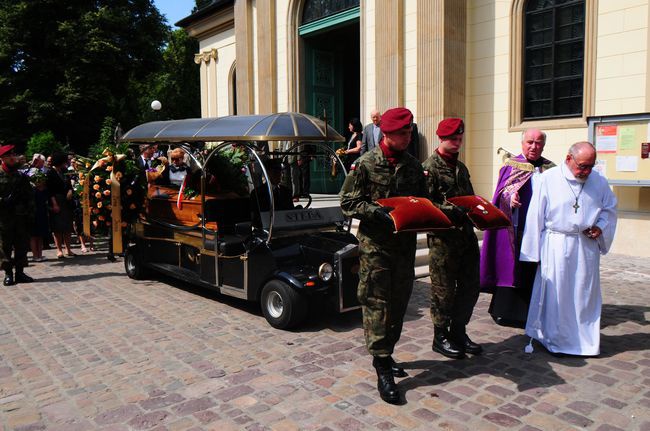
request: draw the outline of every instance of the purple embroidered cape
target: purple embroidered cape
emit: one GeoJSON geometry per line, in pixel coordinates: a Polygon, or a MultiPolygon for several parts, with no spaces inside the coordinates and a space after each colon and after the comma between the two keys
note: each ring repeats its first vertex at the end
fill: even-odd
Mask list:
{"type": "MultiPolygon", "coordinates": [[[[492,203],[503,211],[513,222],[513,227],[502,229],[485,231],[481,250],[480,263],[480,279],[482,291],[492,291],[495,286],[505,287],[517,287],[519,283],[519,271],[518,258],[526,217],[532,194],[531,178],[534,171],[533,165],[527,162],[526,158],[521,154],[508,160],[500,171],[497,185],[492,203]],[[510,207],[510,198],[517,190],[522,206],[515,212],[517,216],[516,220],[512,220],[512,211],[510,207]]],[[[543,158],[540,170],[545,170],[555,165],[548,160],[543,158]]]]}

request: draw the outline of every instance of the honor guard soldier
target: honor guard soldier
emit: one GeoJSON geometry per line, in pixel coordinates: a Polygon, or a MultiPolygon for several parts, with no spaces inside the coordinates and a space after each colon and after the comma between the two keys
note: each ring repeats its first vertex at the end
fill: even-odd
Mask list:
{"type": "Polygon", "coordinates": [[[479,296],[479,254],[478,241],[471,222],[467,215],[468,209],[450,204],[446,199],[458,196],[474,195],[468,169],[457,157],[463,143],[464,123],[460,118],[448,118],[440,122],[436,132],[440,141],[439,147],[423,164],[429,197],[450,219],[456,225],[452,229],[428,233],[429,257],[429,268],[431,280],[431,315],[434,326],[433,350],[451,358],[460,359],[464,357],[465,353],[480,354],[482,350],[481,346],[471,341],[465,330],[479,296]]]}
{"type": "Polygon", "coordinates": [[[416,232],[394,233],[395,227],[389,213],[393,208],[379,206],[377,199],[399,196],[422,196],[426,192],[422,165],[406,151],[410,138],[413,116],[409,110],[404,108],[394,108],[386,111],[381,118],[381,130],[383,137],[378,146],[364,154],[353,164],[340,192],[341,207],[345,215],[360,219],[358,235],[360,260],[358,298],[362,306],[364,334],[368,351],[373,357],[373,365],[378,375],[378,391],[383,400],[392,404],[399,404],[401,397],[393,377],[407,376],[404,370],[396,365],[391,355],[401,334],[403,320],[413,287],[416,243],[416,232]]]}
{"type": "Polygon", "coordinates": [[[34,280],[23,272],[27,264],[27,254],[30,243],[31,227],[35,211],[34,194],[28,177],[18,171],[20,164],[18,156],[14,152],[14,145],[0,146],[0,158],[2,162],[0,169],[0,264],[5,273],[3,282],[4,286],[10,286],[16,283],[27,283],[34,280]],[[15,256],[12,261],[12,251],[15,256]],[[15,268],[15,277],[12,269],[15,268]]]}

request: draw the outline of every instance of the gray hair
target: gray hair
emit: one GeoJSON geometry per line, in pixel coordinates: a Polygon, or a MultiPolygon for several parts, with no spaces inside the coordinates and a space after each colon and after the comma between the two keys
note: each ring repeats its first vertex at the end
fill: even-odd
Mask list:
{"type": "Polygon", "coordinates": [[[580,141],[571,145],[568,150],[568,155],[572,156],[570,157],[575,157],[580,151],[586,148],[591,149],[594,153],[595,154],[596,153],[596,149],[594,145],[590,142],[586,141],[580,141]]]}
{"type": "Polygon", "coordinates": [[[33,155],[32,162],[33,164],[36,160],[40,160],[45,161],[46,159],[44,155],[38,153],[34,153],[33,155]]]}
{"type": "Polygon", "coordinates": [[[526,130],[522,131],[521,138],[522,143],[525,139],[526,134],[531,130],[539,130],[543,138],[545,144],[547,136],[545,132],[535,128],[530,128],[528,129],[524,129],[526,130]]]}

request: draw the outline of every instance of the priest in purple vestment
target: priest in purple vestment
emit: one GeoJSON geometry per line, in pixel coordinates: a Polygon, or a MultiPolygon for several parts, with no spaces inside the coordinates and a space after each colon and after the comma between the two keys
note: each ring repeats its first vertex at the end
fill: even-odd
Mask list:
{"type": "Polygon", "coordinates": [[[493,293],[489,311],[496,323],[504,326],[525,327],[537,263],[519,262],[519,254],[526,217],[533,192],[536,178],[545,170],[555,166],[551,161],[541,157],[546,139],[545,133],[537,129],[528,129],[522,133],[522,154],[507,159],[500,171],[497,185],[492,203],[503,211],[512,221],[512,227],[502,229],[485,231],[482,245],[480,263],[481,290],[493,293]]]}

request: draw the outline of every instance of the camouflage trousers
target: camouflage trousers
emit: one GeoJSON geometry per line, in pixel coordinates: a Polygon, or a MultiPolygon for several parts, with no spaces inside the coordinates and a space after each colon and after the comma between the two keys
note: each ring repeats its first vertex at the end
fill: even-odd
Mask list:
{"type": "Polygon", "coordinates": [[[28,227],[21,223],[10,222],[6,224],[3,222],[0,231],[0,268],[6,271],[10,270],[14,267],[23,268],[28,265],[27,255],[30,245],[30,232],[28,227]],[[15,257],[12,260],[12,251],[15,257]]]}
{"type": "Polygon", "coordinates": [[[414,278],[415,244],[415,235],[410,246],[411,241],[407,241],[397,248],[388,248],[369,240],[360,239],[360,280],[357,294],[362,307],[364,332],[367,349],[371,355],[383,357],[392,354],[395,345],[400,338],[404,317],[412,291],[414,278]]]}
{"type": "Polygon", "coordinates": [[[451,239],[443,236],[428,236],[429,252],[429,270],[431,281],[431,299],[430,312],[434,326],[447,327],[453,322],[464,326],[468,324],[471,317],[480,292],[479,263],[480,258],[478,244],[476,237],[464,238],[460,236],[451,239]]]}

